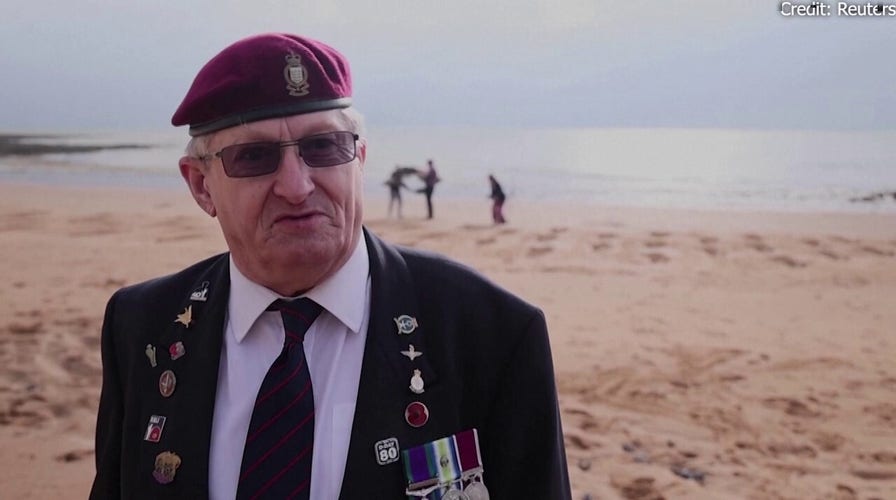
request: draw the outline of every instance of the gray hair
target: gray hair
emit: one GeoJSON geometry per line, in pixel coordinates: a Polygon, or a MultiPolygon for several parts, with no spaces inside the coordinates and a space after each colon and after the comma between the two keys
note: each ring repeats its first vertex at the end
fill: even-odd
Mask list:
{"type": "MultiPolygon", "coordinates": [[[[348,107],[339,109],[342,120],[342,125],[350,131],[363,137],[366,131],[363,115],[354,108],[348,107]]],[[[185,148],[185,154],[190,157],[197,158],[203,157],[209,154],[208,148],[212,138],[216,132],[211,133],[193,137],[192,136],[185,148]]]]}

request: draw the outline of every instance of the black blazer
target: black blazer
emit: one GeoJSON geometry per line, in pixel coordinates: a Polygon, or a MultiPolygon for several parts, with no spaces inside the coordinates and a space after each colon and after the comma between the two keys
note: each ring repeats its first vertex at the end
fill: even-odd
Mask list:
{"type": "MultiPolygon", "coordinates": [[[[571,498],[548,335],[542,312],[486,280],[472,270],[435,255],[389,245],[365,230],[371,273],[371,312],[341,499],[403,499],[407,481],[400,461],[379,466],[374,444],[394,436],[403,450],[471,428],[478,428],[485,483],[493,499],[528,499],[561,500],[571,498]],[[418,429],[406,424],[404,413],[407,404],[417,400],[429,407],[429,421],[418,429]],[[417,318],[419,327],[410,335],[399,335],[394,319],[402,314],[417,318]],[[408,386],[414,368],[425,374],[425,393],[414,395],[408,386]],[[413,361],[400,353],[410,344],[424,354],[413,361]]],[[[209,450],[219,361],[229,290],[228,255],[220,254],[173,275],[124,288],[115,293],[107,305],[102,333],[103,383],[96,430],[96,474],[90,499],[207,499],[209,450]],[[164,450],[176,453],[182,460],[173,482],[163,485],[154,479],[155,457],[164,450]],[[166,420],[160,442],[143,440],[151,415],[164,415],[166,420]],[[162,397],[159,387],[160,373],[169,369],[176,374],[176,387],[171,397],[162,397]],[[167,348],[181,340],[186,354],[172,361],[167,348]],[[192,321],[188,328],[174,319],[192,304],[192,321]],[[208,282],[207,301],[190,300],[190,294],[202,288],[208,282]],[[146,352],[147,344],[155,345],[157,366],[152,367],[146,352]]]]}

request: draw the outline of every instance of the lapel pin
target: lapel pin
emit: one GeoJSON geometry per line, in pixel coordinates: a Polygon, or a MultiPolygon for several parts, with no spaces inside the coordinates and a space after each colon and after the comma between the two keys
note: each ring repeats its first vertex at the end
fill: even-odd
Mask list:
{"type": "Polygon", "coordinates": [[[169,346],[169,352],[171,360],[175,360],[181,357],[185,354],[185,350],[183,342],[179,341],[169,346]]]}
{"type": "Polygon", "coordinates": [[[156,354],[156,348],[150,344],[147,344],[145,351],[145,353],[149,360],[151,367],[157,367],[156,354]]]}
{"type": "Polygon", "coordinates": [[[191,306],[186,307],[183,313],[177,315],[175,323],[180,323],[184,325],[188,329],[192,321],[192,304],[191,306]]]}
{"type": "Polygon", "coordinates": [[[376,458],[378,465],[386,465],[398,461],[399,457],[399,444],[397,438],[392,437],[377,442],[375,445],[376,458]]]}
{"type": "Polygon", "coordinates": [[[170,484],[175,478],[176,472],[181,464],[181,460],[179,456],[172,452],[167,451],[158,454],[155,460],[155,468],[153,472],[153,476],[159,484],[170,484]]]}
{"type": "Polygon", "coordinates": [[[405,414],[406,423],[415,428],[421,427],[427,423],[429,416],[429,411],[425,404],[417,401],[411,403],[406,407],[405,414]]]}
{"type": "Polygon", "coordinates": [[[190,298],[191,301],[199,301],[204,302],[207,300],[207,296],[209,288],[209,281],[204,281],[198,288],[191,293],[190,298]]]}
{"type": "Polygon", "coordinates": [[[406,315],[400,315],[399,317],[393,318],[398,328],[398,334],[409,334],[416,330],[418,323],[416,318],[406,315]]]}
{"type": "Polygon", "coordinates": [[[404,351],[400,353],[406,356],[412,361],[413,361],[424,353],[415,350],[414,344],[409,344],[408,350],[404,351]]]}
{"type": "Polygon", "coordinates": [[[418,394],[422,394],[424,391],[424,383],[420,369],[413,370],[413,375],[410,381],[410,389],[413,393],[418,394]]]}
{"type": "Polygon", "coordinates": [[[157,415],[151,415],[144,438],[145,441],[158,443],[160,441],[162,432],[166,421],[166,417],[157,415]]]}
{"type": "Polygon", "coordinates": [[[166,398],[171,396],[175,390],[176,384],[176,376],[172,370],[165,370],[161,375],[159,381],[159,389],[162,396],[166,398]]]}

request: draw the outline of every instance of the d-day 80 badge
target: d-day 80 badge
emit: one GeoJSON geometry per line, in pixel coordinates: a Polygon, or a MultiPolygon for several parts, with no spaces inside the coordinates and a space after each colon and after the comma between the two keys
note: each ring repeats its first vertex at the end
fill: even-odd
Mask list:
{"type": "Polygon", "coordinates": [[[397,438],[392,437],[377,442],[375,445],[376,460],[379,465],[386,465],[398,461],[400,453],[399,450],[399,444],[397,438]]]}

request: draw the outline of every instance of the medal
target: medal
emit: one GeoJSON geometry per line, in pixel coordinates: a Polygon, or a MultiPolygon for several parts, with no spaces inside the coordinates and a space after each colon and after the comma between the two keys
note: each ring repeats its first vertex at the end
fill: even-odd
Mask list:
{"type": "Polygon", "coordinates": [[[176,384],[176,376],[172,370],[165,370],[161,375],[159,379],[159,389],[162,396],[166,398],[171,396],[175,390],[176,384]]]}
{"type": "Polygon", "coordinates": [[[409,387],[412,392],[416,394],[422,394],[424,391],[424,382],[421,375],[421,371],[418,369],[413,370],[413,375],[410,381],[410,385],[409,387]]]}
{"type": "Polygon", "coordinates": [[[469,498],[465,491],[462,491],[458,489],[451,488],[442,496],[442,500],[469,500],[469,498]]]}
{"type": "Polygon", "coordinates": [[[460,500],[489,500],[490,496],[482,480],[483,471],[478,439],[477,429],[470,429],[419,446],[401,451],[402,461],[408,484],[406,495],[413,497],[428,498],[429,494],[435,492],[438,498],[460,500]]]}
{"type": "Polygon", "coordinates": [[[467,496],[469,500],[490,500],[489,494],[487,489],[484,484],[480,481],[471,481],[464,490],[464,492],[467,496]]]}
{"type": "Polygon", "coordinates": [[[175,478],[176,472],[181,464],[181,458],[175,453],[166,451],[158,454],[155,460],[155,468],[153,472],[153,476],[159,484],[170,484],[175,478]]]}
{"type": "Polygon", "coordinates": [[[152,368],[157,366],[156,353],[156,348],[150,344],[147,344],[145,351],[145,353],[149,360],[152,368]]]}

